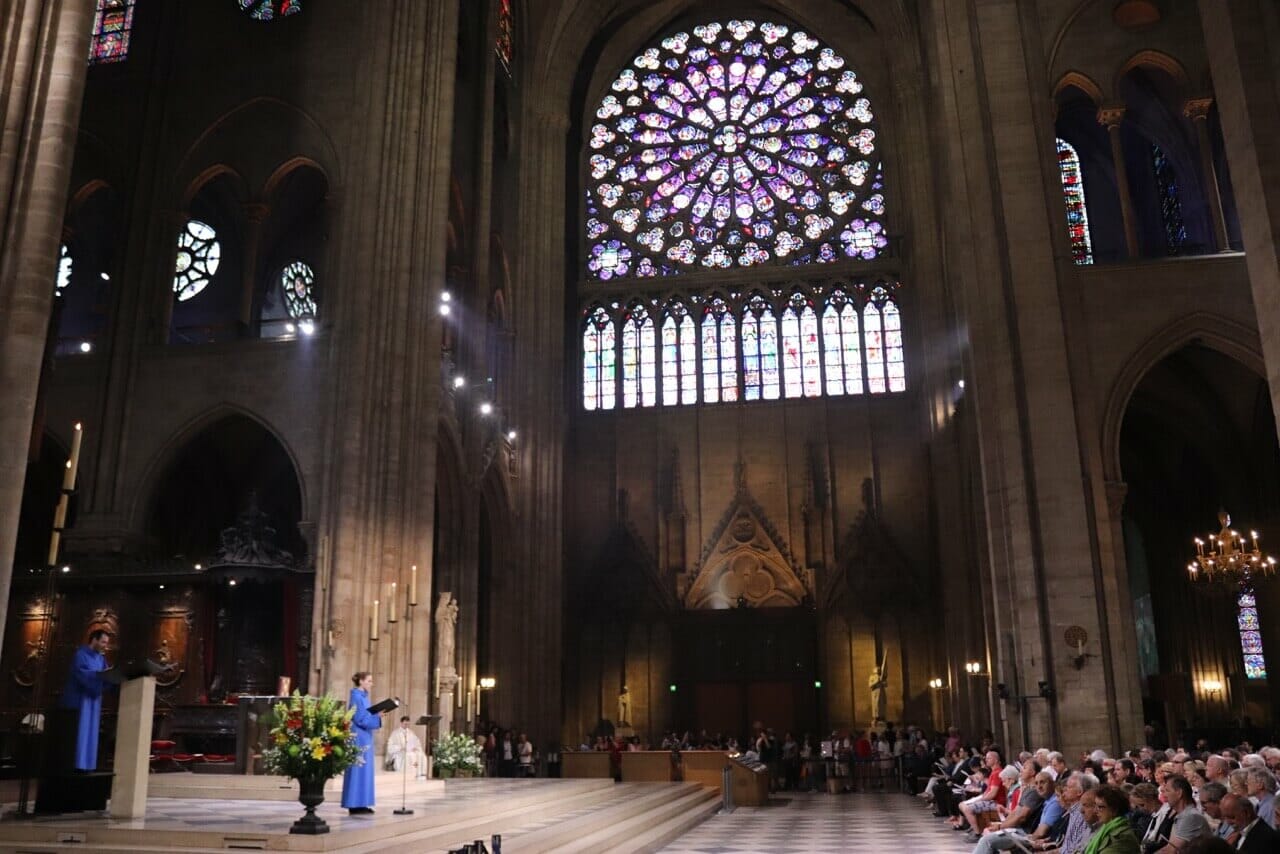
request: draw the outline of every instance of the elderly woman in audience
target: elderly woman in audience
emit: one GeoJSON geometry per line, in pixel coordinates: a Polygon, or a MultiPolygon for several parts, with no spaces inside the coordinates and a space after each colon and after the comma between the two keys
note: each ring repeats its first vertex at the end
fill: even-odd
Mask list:
{"type": "Polygon", "coordinates": [[[1248,797],[1248,770],[1245,768],[1237,768],[1230,772],[1228,776],[1228,787],[1231,794],[1243,797],[1248,797]]]}

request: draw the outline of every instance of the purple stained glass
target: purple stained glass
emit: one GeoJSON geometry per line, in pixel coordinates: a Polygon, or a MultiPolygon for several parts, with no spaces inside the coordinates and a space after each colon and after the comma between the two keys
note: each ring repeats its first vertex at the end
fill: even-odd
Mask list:
{"type": "Polygon", "coordinates": [[[1263,679],[1267,678],[1266,666],[1264,656],[1259,655],[1244,655],[1244,661],[1246,674],[1246,678],[1251,679],[1263,679]]]}
{"type": "Polygon", "coordinates": [[[676,319],[669,314],[663,322],[662,333],[662,372],[663,384],[662,401],[664,405],[676,405],[679,401],[680,361],[679,356],[679,335],[676,319]]]}
{"type": "Polygon", "coordinates": [[[743,316],[742,325],[742,338],[744,390],[744,398],[748,401],[759,400],[762,396],[762,378],[759,347],[760,325],[759,319],[753,314],[748,313],[743,316]]]}
{"type": "Polygon", "coordinates": [[[588,242],[587,272],[600,281],[627,275],[667,275],[693,269],[722,269],[766,263],[822,263],[845,257],[876,258],[888,244],[880,218],[885,215],[883,181],[866,182],[870,167],[849,169],[852,153],[872,157],[878,147],[869,100],[859,96],[864,87],[842,57],[802,31],[767,22],[731,20],[673,34],[643,52],[619,74],[597,106],[588,139],[589,189],[585,229],[588,242]],[[639,228],[641,220],[658,227],[656,232],[639,228]]]}
{"type": "Polygon", "coordinates": [[[263,21],[269,21],[279,17],[285,17],[301,11],[301,0],[239,0],[240,7],[253,19],[263,21]]]}
{"type": "Polygon", "coordinates": [[[863,310],[864,346],[866,361],[866,371],[868,391],[873,394],[884,393],[887,389],[885,379],[885,371],[883,353],[882,324],[881,314],[874,302],[868,302],[863,310]]]}
{"type": "Polygon", "coordinates": [[[716,403],[720,401],[719,366],[719,326],[717,316],[708,308],[704,315],[701,331],[702,338],[703,400],[708,403],[716,403]]]}
{"type": "Polygon", "coordinates": [[[800,332],[799,320],[793,307],[788,307],[784,313],[781,321],[782,333],[783,384],[784,395],[788,398],[800,397],[802,393],[802,378],[800,332]]]}

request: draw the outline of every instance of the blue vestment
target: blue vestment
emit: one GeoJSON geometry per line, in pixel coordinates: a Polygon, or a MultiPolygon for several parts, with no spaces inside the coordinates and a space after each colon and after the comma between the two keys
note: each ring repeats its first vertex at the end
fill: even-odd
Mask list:
{"type": "Polygon", "coordinates": [[[102,694],[104,685],[100,673],[107,668],[105,657],[88,646],[81,646],[76,650],[61,701],[62,707],[79,711],[75,756],[75,767],[80,770],[91,771],[96,769],[102,694]]]}
{"type": "Polygon", "coordinates": [[[357,746],[364,760],[363,764],[349,767],[344,775],[341,806],[347,808],[373,807],[375,798],[374,786],[375,760],[373,753],[373,731],[381,727],[381,715],[368,712],[370,701],[367,693],[359,688],[353,688],[350,693],[348,706],[355,710],[352,721],[357,746]]]}

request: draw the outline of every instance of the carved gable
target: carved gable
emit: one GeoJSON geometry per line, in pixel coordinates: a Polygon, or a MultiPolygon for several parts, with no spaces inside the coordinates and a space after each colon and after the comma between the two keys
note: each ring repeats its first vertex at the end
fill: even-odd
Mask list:
{"type": "Polygon", "coordinates": [[[721,609],[741,606],[758,607],[796,607],[813,594],[813,572],[796,566],[785,543],[745,488],[740,485],[738,493],[712,535],[697,567],[677,579],[679,599],[689,609],[721,609]]]}

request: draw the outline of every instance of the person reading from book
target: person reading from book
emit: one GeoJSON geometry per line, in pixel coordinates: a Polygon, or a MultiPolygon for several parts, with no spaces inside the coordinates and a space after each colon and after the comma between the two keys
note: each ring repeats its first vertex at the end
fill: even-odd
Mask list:
{"type": "Polygon", "coordinates": [[[374,730],[381,728],[381,718],[378,712],[370,709],[370,691],[373,685],[373,675],[362,670],[351,677],[354,685],[350,692],[348,706],[353,710],[352,727],[356,737],[357,748],[361,752],[363,761],[347,769],[344,776],[341,805],[353,815],[362,814],[373,814],[375,798],[373,739],[374,730]]]}
{"type": "Polygon", "coordinates": [[[108,669],[104,654],[110,644],[107,630],[97,629],[90,633],[88,642],[76,650],[61,698],[61,708],[78,711],[74,766],[79,771],[92,771],[96,769],[102,698],[104,686],[103,673],[108,669]]]}

